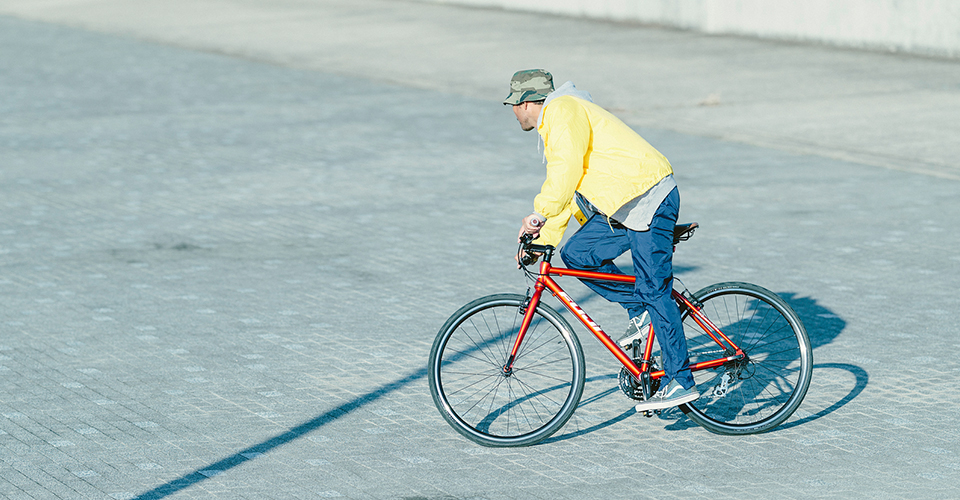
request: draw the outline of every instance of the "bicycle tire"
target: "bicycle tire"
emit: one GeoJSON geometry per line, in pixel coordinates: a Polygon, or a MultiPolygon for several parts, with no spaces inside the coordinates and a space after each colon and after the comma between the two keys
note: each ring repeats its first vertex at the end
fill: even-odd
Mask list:
{"type": "Polygon", "coordinates": [[[438,332],[429,356],[428,377],[432,397],[443,418],[459,433],[477,444],[493,447],[528,446],[544,440],[562,427],[571,417],[581,398],[585,382],[585,363],[581,345],[571,326],[555,309],[540,303],[509,375],[502,371],[523,318],[520,308],[527,298],[516,294],[499,294],[480,298],[465,305],[451,316],[438,332]]]}
{"type": "MultiPolygon", "coordinates": [[[[756,285],[738,282],[725,282],[708,286],[693,294],[695,304],[702,304],[700,311],[748,355],[745,363],[730,363],[720,367],[694,372],[694,378],[702,395],[698,400],[679,407],[687,416],[707,430],[717,434],[736,435],[760,433],[771,430],[789,418],[800,405],[810,384],[813,361],[811,344],[801,320],[789,305],[775,293],[756,285]]],[[[680,307],[691,363],[718,358],[724,354],[717,344],[694,322],[688,309],[680,307]]]]}

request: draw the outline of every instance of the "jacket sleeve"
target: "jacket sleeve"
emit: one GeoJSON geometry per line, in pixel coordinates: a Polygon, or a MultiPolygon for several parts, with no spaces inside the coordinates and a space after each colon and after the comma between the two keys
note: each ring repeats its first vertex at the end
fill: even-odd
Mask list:
{"type": "Polygon", "coordinates": [[[546,217],[550,226],[550,219],[559,218],[565,213],[561,228],[565,226],[573,212],[570,207],[576,190],[584,174],[584,158],[587,153],[590,139],[590,124],[585,110],[572,98],[560,98],[545,107],[539,130],[544,141],[544,153],[547,161],[546,178],[539,193],[534,200],[534,211],[546,217]]]}
{"type": "Polygon", "coordinates": [[[561,240],[567,225],[572,215],[577,209],[577,205],[572,201],[557,215],[547,219],[546,224],[541,228],[539,237],[537,238],[536,243],[542,245],[550,245],[557,247],[561,240]]]}

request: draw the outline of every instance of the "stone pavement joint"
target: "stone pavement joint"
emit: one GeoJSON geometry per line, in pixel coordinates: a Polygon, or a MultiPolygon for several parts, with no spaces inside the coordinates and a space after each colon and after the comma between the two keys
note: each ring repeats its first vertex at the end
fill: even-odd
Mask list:
{"type": "MultiPolygon", "coordinates": [[[[960,238],[952,228],[960,213],[955,181],[645,125],[637,130],[672,161],[682,193],[681,218],[702,224],[695,237],[677,248],[676,275],[693,290],[723,280],[755,282],[779,293],[801,314],[814,346],[814,377],[808,396],[792,419],[769,434],[739,437],[711,435],[674,410],[651,420],[634,415],[631,402],[614,390],[617,365],[581,328],[589,378],[581,408],[548,443],[521,449],[478,448],[450,429],[435,409],[422,373],[436,330],[457,307],[484,294],[525,291],[527,283],[513,265],[517,229],[544,177],[535,135],[520,133],[512,113],[492,99],[344,71],[258,61],[57,24],[0,15],[0,304],[0,498],[464,498],[950,498],[958,495],[960,444],[956,311],[960,238]]],[[[687,34],[630,28],[641,36],[693,44],[719,53],[748,46],[759,59],[774,60],[788,52],[815,59],[820,49],[705,39],[687,34]]],[[[573,280],[563,286],[608,330],[623,328],[624,314],[573,280]]],[[[359,15],[352,23],[383,19],[410,7],[362,15],[343,2],[277,2],[359,15]]],[[[901,76],[920,69],[946,94],[948,65],[904,59],[901,76]]],[[[877,92],[867,101],[903,118],[908,114],[898,94],[877,92]]],[[[867,53],[843,52],[841,59],[860,69],[883,59],[867,53]]],[[[908,147],[852,134],[883,151],[908,147]]],[[[945,141],[926,158],[935,161],[954,147],[945,141]]],[[[591,32],[599,23],[554,22],[591,32]]],[[[238,4],[224,1],[199,4],[211,9],[238,4]]],[[[762,123],[771,108],[751,108],[762,123]]]]}

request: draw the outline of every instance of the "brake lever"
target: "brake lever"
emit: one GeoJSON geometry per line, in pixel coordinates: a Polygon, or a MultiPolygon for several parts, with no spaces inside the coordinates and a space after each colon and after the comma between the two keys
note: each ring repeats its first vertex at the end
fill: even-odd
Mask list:
{"type": "Polygon", "coordinates": [[[528,266],[533,264],[538,261],[540,256],[538,254],[528,253],[524,252],[524,256],[521,258],[521,262],[524,266],[528,266]]]}

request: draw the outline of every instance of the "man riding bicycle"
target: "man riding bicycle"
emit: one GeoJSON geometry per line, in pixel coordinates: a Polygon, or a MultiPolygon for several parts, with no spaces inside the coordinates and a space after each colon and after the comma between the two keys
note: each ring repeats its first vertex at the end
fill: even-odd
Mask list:
{"type": "Polygon", "coordinates": [[[534,212],[523,219],[520,235],[526,233],[538,238],[538,243],[557,246],[572,215],[583,225],[561,249],[561,258],[568,268],[607,273],[622,273],[612,261],[630,249],[634,265],[635,285],[625,283],[582,281],[589,287],[608,300],[622,304],[631,318],[626,333],[618,342],[622,348],[643,337],[648,317],[662,351],[665,375],[661,380],[661,389],[651,398],[638,404],[637,411],[661,409],[695,401],[699,396],[692,376],[678,307],[671,297],[672,283],[673,232],[679,213],[679,193],[669,161],[622,121],[594,103],[589,93],[576,89],[571,81],[554,89],[552,74],[540,68],[515,72],[511,81],[511,92],[503,103],[511,105],[523,131],[537,129],[543,143],[547,174],[540,193],[534,198],[534,212]]]}

